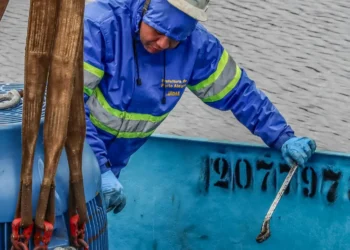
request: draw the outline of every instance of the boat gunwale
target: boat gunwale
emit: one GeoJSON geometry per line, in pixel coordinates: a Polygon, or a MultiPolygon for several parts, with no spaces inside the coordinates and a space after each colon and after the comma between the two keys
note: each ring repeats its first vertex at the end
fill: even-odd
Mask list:
{"type": "MultiPolygon", "coordinates": [[[[228,146],[243,147],[257,149],[264,149],[277,150],[275,149],[269,148],[266,144],[250,142],[236,141],[222,140],[205,138],[203,137],[195,137],[175,135],[171,134],[159,133],[155,133],[150,137],[156,139],[171,140],[184,141],[188,141],[196,143],[217,144],[219,144],[223,146],[228,146]]],[[[338,151],[322,150],[317,149],[314,154],[316,157],[317,155],[328,156],[345,158],[349,160],[350,160],[350,152],[348,153],[338,151]]]]}

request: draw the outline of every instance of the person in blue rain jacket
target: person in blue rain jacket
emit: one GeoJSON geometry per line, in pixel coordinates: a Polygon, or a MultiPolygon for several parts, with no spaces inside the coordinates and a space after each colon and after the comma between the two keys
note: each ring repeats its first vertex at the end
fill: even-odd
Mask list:
{"type": "Polygon", "coordinates": [[[102,173],[102,189],[108,211],[120,212],[124,207],[127,201],[122,186],[118,180],[120,172],[127,164],[130,156],[142,146],[156,129],[166,118],[181,98],[186,88],[193,92],[201,101],[213,108],[225,111],[230,110],[238,121],[249,129],[251,133],[259,137],[270,147],[281,151],[283,157],[290,166],[294,161],[302,167],[316,149],[315,141],[306,137],[297,137],[284,118],[261,90],[256,87],[255,83],[230,55],[218,39],[198,22],[206,20],[205,10],[209,0],[97,0],[86,5],[84,23],[84,94],[87,128],[87,141],[96,155],[102,173]]]}

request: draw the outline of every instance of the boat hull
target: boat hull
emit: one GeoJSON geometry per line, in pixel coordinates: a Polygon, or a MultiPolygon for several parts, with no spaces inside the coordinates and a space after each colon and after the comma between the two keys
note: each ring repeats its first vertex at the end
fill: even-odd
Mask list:
{"type": "Polygon", "coordinates": [[[127,205],[119,215],[108,214],[110,239],[109,240],[110,249],[126,250],[137,249],[192,249],[196,250],[233,249],[350,249],[350,240],[347,236],[350,232],[350,168],[350,155],[325,152],[317,152],[310,160],[305,168],[299,168],[271,218],[271,237],[259,245],[255,240],[260,231],[265,216],[289,170],[282,158],[280,152],[261,146],[220,142],[168,136],[153,136],[131,159],[130,163],[121,173],[120,180],[124,186],[127,197],[127,205]]]}

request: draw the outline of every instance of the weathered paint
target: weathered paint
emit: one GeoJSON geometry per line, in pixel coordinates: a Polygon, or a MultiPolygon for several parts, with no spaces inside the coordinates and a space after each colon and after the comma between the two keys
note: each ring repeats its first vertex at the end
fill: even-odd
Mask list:
{"type": "Polygon", "coordinates": [[[348,212],[350,208],[350,155],[325,152],[317,152],[310,160],[306,168],[299,168],[271,218],[271,237],[261,245],[254,240],[260,231],[264,217],[289,170],[279,152],[260,146],[237,144],[163,136],[155,136],[134,155],[126,169],[122,173],[120,179],[127,195],[127,204],[124,210],[117,215],[109,214],[109,242],[111,250],[176,249],[210,250],[219,249],[350,249],[350,240],[347,236],[350,232],[350,216],[348,212]]]}

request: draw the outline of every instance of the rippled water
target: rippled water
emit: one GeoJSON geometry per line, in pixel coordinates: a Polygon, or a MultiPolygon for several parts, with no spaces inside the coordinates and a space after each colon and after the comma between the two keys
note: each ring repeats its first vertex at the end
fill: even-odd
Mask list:
{"type": "MultiPolygon", "coordinates": [[[[246,69],[251,77],[276,105],[292,126],[298,135],[309,136],[315,138],[320,149],[346,152],[350,152],[350,21],[350,1],[346,0],[331,1],[331,0],[295,1],[277,0],[253,1],[216,0],[212,1],[209,11],[209,21],[205,24],[221,41],[237,62],[246,69]]],[[[262,142],[259,138],[251,135],[247,129],[237,122],[231,112],[217,111],[200,102],[193,94],[187,91],[168,119],[161,125],[157,132],[189,136],[195,136],[236,141],[262,142]]],[[[27,24],[29,0],[11,0],[0,26],[0,82],[23,82],[23,56],[27,24]]]]}

